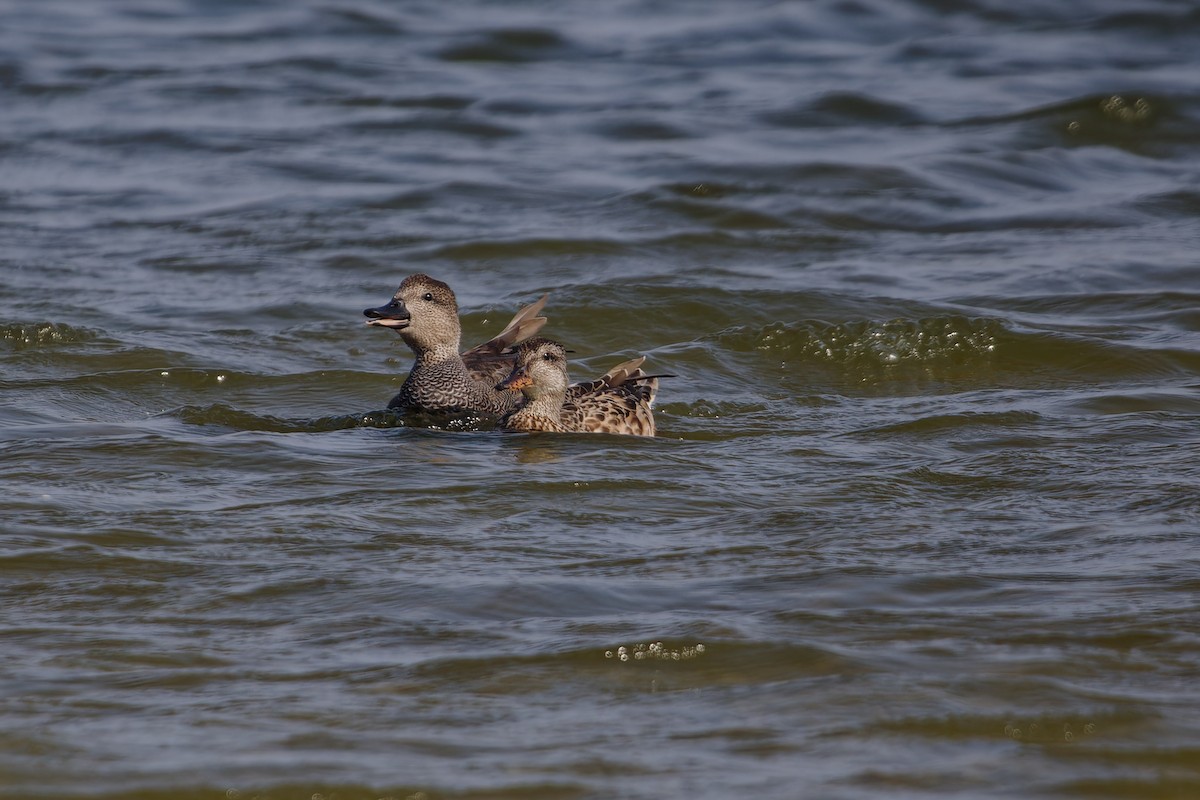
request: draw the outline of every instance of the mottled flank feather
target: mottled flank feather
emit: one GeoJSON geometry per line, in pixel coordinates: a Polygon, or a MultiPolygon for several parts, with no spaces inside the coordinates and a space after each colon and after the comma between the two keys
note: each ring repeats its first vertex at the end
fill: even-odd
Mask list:
{"type": "Polygon", "coordinates": [[[495,384],[513,369],[515,358],[509,349],[537,333],[546,322],[539,314],[546,301],[546,296],[520,310],[508,325],[494,338],[460,354],[461,328],[456,297],[448,285],[423,274],[414,274],[404,280],[390,302],[378,308],[364,310],[369,325],[394,328],[415,355],[415,362],[399,392],[387,406],[403,412],[444,413],[475,413],[492,416],[505,414],[520,405],[521,394],[514,390],[496,390],[495,384]]]}
{"type": "Polygon", "coordinates": [[[648,376],[640,369],[645,357],[624,362],[594,381],[569,385],[565,350],[556,342],[536,336],[515,346],[516,364],[509,376],[497,389],[519,389],[525,397],[522,406],[502,418],[501,427],[511,430],[531,432],[538,431],[603,433],[654,436],[656,432],[652,409],[658,387],[658,376],[648,376]]]}

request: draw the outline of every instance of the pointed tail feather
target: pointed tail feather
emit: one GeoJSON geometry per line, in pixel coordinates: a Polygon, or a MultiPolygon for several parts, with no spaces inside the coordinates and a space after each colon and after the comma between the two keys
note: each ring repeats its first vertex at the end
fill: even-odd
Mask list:
{"type": "Polygon", "coordinates": [[[622,363],[608,370],[600,380],[604,383],[610,386],[618,386],[642,374],[639,368],[645,360],[645,355],[622,363]]]}
{"type": "MultiPolygon", "coordinates": [[[[658,376],[651,376],[641,375],[632,379],[637,382],[631,386],[632,390],[640,396],[645,404],[645,411],[648,416],[649,412],[656,399],[659,386],[658,376]]],[[[649,435],[654,435],[653,430],[653,422],[651,416],[651,431],[649,435]]]]}
{"type": "MultiPolygon", "coordinates": [[[[634,395],[639,397],[646,405],[645,413],[648,413],[654,402],[659,388],[658,377],[674,377],[662,375],[648,375],[640,368],[645,360],[645,355],[619,364],[608,371],[596,384],[613,388],[625,386],[627,391],[632,391],[634,395]]],[[[651,418],[649,435],[653,435],[653,423],[651,418]]]]}

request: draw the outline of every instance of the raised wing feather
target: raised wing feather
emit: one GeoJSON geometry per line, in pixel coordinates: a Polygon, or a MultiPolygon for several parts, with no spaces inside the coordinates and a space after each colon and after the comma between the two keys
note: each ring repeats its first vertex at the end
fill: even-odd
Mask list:
{"type": "Polygon", "coordinates": [[[498,335],[487,341],[462,353],[463,361],[469,373],[473,379],[493,385],[504,379],[512,369],[515,363],[515,355],[503,352],[516,344],[535,335],[546,324],[547,319],[538,315],[547,301],[548,295],[543,295],[539,300],[522,308],[498,335]]]}

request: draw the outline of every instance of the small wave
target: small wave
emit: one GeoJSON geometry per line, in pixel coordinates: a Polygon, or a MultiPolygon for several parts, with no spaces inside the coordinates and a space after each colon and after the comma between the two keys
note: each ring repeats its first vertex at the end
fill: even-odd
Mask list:
{"type": "Polygon", "coordinates": [[[914,109],[907,106],[852,92],[834,92],[822,96],[813,102],[799,108],[767,112],[759,116],[761,120],[773,126],[788,128],[808,128],[841,127],[849,125],[870,126],[912,126],[925,124],[926,120],[914,109]]]}
{"type": "Polygon", "coordinates": [[[316,16],[322,22],[322,32],[334,35],[357,36],[380,36],[389,37],[402,35],[406,32],[404,24],[392,15],[386,15],[382,9],[350,8],[330,8],[318,9],[316,16]]]}
{"type": "Polygon", "coordinates": [[[798,359],[852,365],[875,365],[883,367],[907,363],[960,362],[989,358],[993,355],[1003,328],[997,321],[956,316],[940,316],[926,319],[896,319],[885,321],[865,321],[833,324],[806,322],[793,324],[773,323],[756,330],[736,330],[722,337],[723,343],[736,351],[761,350],[798,359]]]}
{"type": "Polygon", "coordinates": [[[742,403],[730,401],[715,401],[702,399],[691,403],[669,403],[660,405],[659,410],[669,414],[710,419],[719,419],[724,417],[743,416],[753,413],[760,413],[767,410],[767,406],[762,403],[742,403]]]}
{"type": "Polygon", "coordinates": [[[1160,9],[1122,9],[1099,17],[1090,24],[1091,29],[1099,31],[1117,31],[1124,35],[1135,33],[1151,36],[1160,47],[1163,40],[1181,36],[1190,36],[1200,22],[1200,10],[1189,8],[1187,4],[1179,4],[1178,8],[1169,8],[1169,3],[1160,9]]]}
{"type": "Polygon", "coordinates": [[[833,324],[810,321],[795,323],[772,323],[759,328],[732,328],[718,335],[718,344],[736,352],[760,351],[784,358],[791,364],[825,365],[880,376],[910,374],[913,367],[925,374],[1007,385],[1061,385],[1081,381],[1159,377],[1171,374],[1194,374],[1200,367],[1200,359],[1192,351],[1166,347],[1153,348],[1107,338],[1107,332],[1016,329],[996,319],[947,315],[925,318],[850,322],[833,324]]]}
{"type": "Polygon", "coordinates": [[[318,433],[360,427],[382,428],[403,427],[405,423],[402,417],[395,412],[384,410],[356,414],[334,415],[315,418],[293,419],[252,413],[221,403],[202,406],[186,405],[167,414],[187,424],[224,427],[236,430],[278,433],[318,433]]]}
{"type": "Polygon", "coordinates": [[[1022,149],[1026,151],[1061,145],[1090,146],[1102,145],[1150,155],[1167,155],[1168,150],[1194,148],[1197,130],[1196,122],[1183,113],[1181,103],[1170,96],[1138,93],[1112,93],[1086,96],[1006,114],[978,116],[946,123],[946,127],[991,127],[1010,123],[1016,125],[1022,149]]]}
{"type": "Polygon", "coordinates": [[[468,40],[444,48],[439,55],[443,60],[453,62],[479,62],[528,63],[564,57],[576,47],[555,31],[538,28],[506,28],[478,33],[468,40]]]}
{"type": "Polygon", "coordinates": [[[1004,716],[977,714],[958,714],[947,716],[913,716],[891,719],[882,724],[875,724],[874,733],[882,732],[922,738],[962,740],[968,738],[987,740],[1009,739],[1030,744],[1057,744],[1082,741],[1094,735],[1103,727],[1113,728],[1137,720],[1134,714],[1096,712],[1078,715],[1045,715],[1016,719],[1004,716]]]}
{"type": "Polygon", "coordinates": [[[21,349],[64,344],[70,344],[93,341],[100,338],[100,334],[87,328],[76,327],[61,323],[41,322],[39,323],[13,323],[0,325],[0,341],[9,342],[16,349],[21,349]]]}
{"type": "Polygon", "coordinates": [[[359,413],[329,415],[311,418],[288,418],[250,412],[222,403],[201,406],[189,405],[167,412],[166,416],[177,418],[186,424],[206,426],[216,426],[239,431],[250,431],[274,433],[321,433],[354,428],[417,428],[452,431],[472,431],[487,430],[494,427],[494,421],[474,415],[424,417],[419,415],[405,415],[392,410],[375,410],[359,413]]]}
{"type": "Polygon", "coordinates": [[[1169,105],[1163,100],[1142,96],[1110,95],[1082,102],[1076,113],[1071,114],[1065,125],[1065,132],[1069,141],[1084,145],[1103,145],[1136,150],[1153,142],[1152,132],[1169,112],[1169,105]]]}
{"type": "Polygon", "coordinates": [[[692,134],[678,126],[652,119],[635,117],[611,120],[595,125],[592,130],[602,137],[616,141],[670,141],[690,138],[692,134]]]}
{"type": "Polygon", "coordinates": [[[644,193],[635,199],[658,210],[674,213],[689,221],[719,229],[752,230],[787,229],[790,224],[784,217],[762,211],[745,204],[735,204],[723,198],[733,192],[730,187],[721,186],[711,187],[705,184],[694,184],[686,189],[674,184],[663,187],[664,198],[644,193]]]}
{"type": "Polygon", "coordinates": [[[523,238],[511,240],[480,240],[462,243],[453,243],[437,247],[430,251],[430,257],[460,260],[474,259],[483,260],[489,259],[574,257],[585,255],[606,255],[623,254],[630,249],[629,245],[613,240],[594,238],[569,239],[563,238],[523,238]]]}
{"type": "Polygon", "coordinates": [[[461,113],[455,112],[442,114],[427,114],[391,119],[376,119],[353,122],[347,126],[347,131],[370,135],[397,135],[407,133],[422,133],[449,134],[484,140],[492,140],[516,136],[520,134],[520,129],[495,123],[461,113]]]}
{"type": "Polygon", "coordinates": [[[478,102],[475,97],[445,93],[424,95],[419,94],[413,95],[405,94],[393,96],[378,94],[364,94],[333,98],[327,101],[334,105],[350,108],[370,108],[415,109],[445,111],[462,111],[478,102]]]}
{"type": "MultiPolygon", "coordinates": [[[[1017,430],[1030,427],[1042,421],[1041,415],[1031,411],[1000,411],[996,412],[967,412],[948,414],[939,414],[858,430],[855,435],[875,438],[885,436],[930,436],[943,437],[954,430],[988,428],[1017,430]]],[[[980,478],[947,470],[936,470],[926,466],[908,472],[905,477],[911,481],[940,486],[963,485],[973,485],[978,481],[1000,481],[996,476],[980,478]]]]}

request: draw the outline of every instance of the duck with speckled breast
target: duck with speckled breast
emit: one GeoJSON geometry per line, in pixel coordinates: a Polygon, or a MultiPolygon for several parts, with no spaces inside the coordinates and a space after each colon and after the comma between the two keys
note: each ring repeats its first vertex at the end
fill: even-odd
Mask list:
{"type": "Polygon", "coordinates": [[[415,355],[415,361],[399,392],[388,404],[388,408],[405,413],[474,413],[497,417],[517,408],[522,398],[520,391],[496,389],[496,385],[515,365],[515,357],[510,348],[538,332],[547,320],[538,316],[548,296],[521,309],[497,336],[460,354],[461,327],[456,296],[448,285],[425,274],[414,274],[405,279],[387,304],[364,310],[368,325],[389,328],[397,332],[415,355]]]}
{"type": "Polygon", "coordinates": [[[640,367],[645,360],[644,356],[621,363],[596,380],[570,385],[567,368],[566,351],[558,342],[534,336],[514,346],[516,363],[510,375],[497,386],[497,390],[519,389],[525,398],[522,405],[502,418],[500,426],[510,431],[601,433],[655,436],[656,428],[652,408],[658,389],[658,379],[667,375],[647,375],[640,367]]]}

